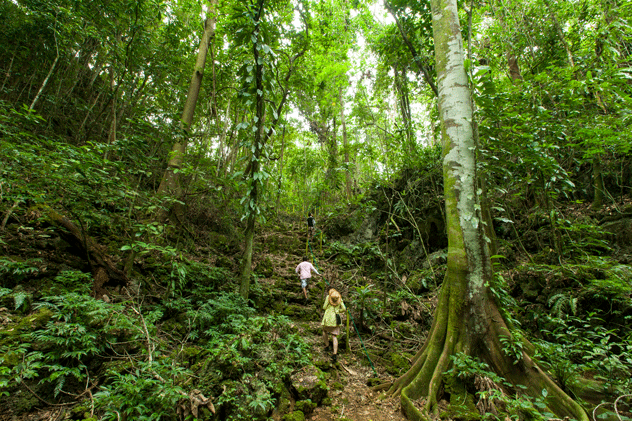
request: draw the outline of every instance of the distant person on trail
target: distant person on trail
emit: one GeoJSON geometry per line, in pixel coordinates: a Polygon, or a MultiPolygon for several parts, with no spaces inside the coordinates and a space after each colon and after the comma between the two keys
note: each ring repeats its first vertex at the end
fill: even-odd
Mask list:
{"type": "Polygon", "coordinates": [[[316,274],[320,276],[320,274],[312,264],[308,261],[308,257],[304,256],[302,262],[296,266],[295,272],[298,274],[301,281],[301,287],[304,294],[306,301],[307,299],[307,287],[308,281],[311,277],[311,271],[315,272],[316,274]]]}
{"type": "Polygon", "coordinates": [[[329,335],[333,335],[333,348],[332,361],[337,362],[338,341],[337,337],[340,333],[340,325],[342,324],[342,320],[346,320],[346,308],[339,292],[331,287],[328,295],[325,300],[323,307],[325,311],[321,324],[323,328],[323,339],[326,345],[325,350],[329,350],[329,335]],[[338,321],[336,315],[340,315],[339,323],[338,321]]]}
{"type": "Polygon", "coordinates": [[[308,236],[310,240],[313,238],[315,230],[315,220],[311,212],[308,215],[307,221],[308,229],[308,236]]]}

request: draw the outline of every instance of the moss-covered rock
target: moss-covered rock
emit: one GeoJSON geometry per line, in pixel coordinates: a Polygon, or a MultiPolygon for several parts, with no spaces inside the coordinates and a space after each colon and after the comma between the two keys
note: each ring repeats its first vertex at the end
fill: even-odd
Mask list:
{"type": "MultiPolygon", "coordinates": [[[[3,414],[9,414],[13,415],[13,419],[19,419],[21,415],[29,413],[41,406],[41,403],[34,394],[23,387],[19,387],[10,391],[10,396],[4,396],[0,398],[0,406],[3,410],[3,414]]],[[[46,396],[45,388],[37,384],[31,384],[30,386],[33,391],[41,396],[46,396]]]]}
{"type": "Polygon", "coordinates": [[[409,369],[411,364],[410,361],[412,355],[405,353],[393,352],[386,355],[390,364],[386,366],[387,371],[391,374],[395,375],[399,375],[409,369]]]}
{"type": "Polygon", "coordinates": [[[343,390],[344,388],[344,384],[340,382],[336,381],[332,383],[331,387],[335,390],[343,390]]]}
{"type": "Polygon", "coordinates": [[[267,278],[271,278],[274,273],[274,266],[270,258],[267,256],[259,262],[253,271],[260,276],[267,278]]]}
{"type": "Polygon", "coordinates": [[[282,314],[293,319],[305,320],[308,319],[311,313],[311,310],[299,305],[289,304],[284,307],[281,313],[282,314]]]}
{"type": "Polygon", "coordinates": [[[425,292],[429,290],[435,286],[434,280],[434,276],[433,272],[429,269],[425,269],[417,271],[411,273],[406,280],[406,285],[413,293],[418,294],[425,292]]]}
{"type": "Polygon", "coordinates": [[[305,416],[303,412],[301,411],[294,411],[294,412],[287,414],[284,415],[282,419],[284,421],[303,421],[305,420],[305,416]]]}
{"type": "Polygon", "coordinates": [[[278,393],[278,400],[277,406],[275,410],[278,414],[283,415],[290,413],[291,408],[292,404],[292,397],[290,392],[283,383],[280,382],[275,385],[275,393],[278,393]]]}
{"type": "Polygon", "coordinates": [[[46,325],[53,315],[52,311],[48,308],[42,307],[37,312],[22,318],[16,323],[9,324],[4,329],[0,329],[0,345],[4,343],[7,340],[11,340],[11,338],[15,338],[24,333],[31,332],[42,328],[46,325]]]}
{"type": "Polygon", "coordinates": [[[232,269],[233,265],[233,263],[231,259],[226,256],[222,255],[216,255],[215,259],[216,259],[214,263],[216,267],[224,268],[225,269],[232,269]]]}
{"type": "Polygon", "coordinates": [[[326,382],[326,375],[319,369],[314,366],[310,366],[303,370],[302,370],[293,374],[290,379],[291,385],[297,400],[309,400],[317,405],[321,403],[328,393],[328,388],[326,382]]]}
{"type": "Polygon", "coordinates": [[[13,292],[3,296],[0,299],[0,307],[4,307],[6,308],[15,310],[18,314],[26,314],[31,311],[33,300],[32,294],[25,291],[20,287],[22,286],[17,286],[13,291],[13,292]]]}
{"type": "Polygon", "coordinates": [[[381,379],[376,377],[375,378],[371,378],[367,379],[367,383],[366,381],[367,386],[372,387],[377,386],[385,382],[381,379]]]}
{"type": "Polygon", "coordinates": [[[312,413],[317,406],[316,404],[309,399],[305,400],[303,400],[295,402],[295,408],[299,411],[303,412],[304,414],[308,414],[312,413]]]}

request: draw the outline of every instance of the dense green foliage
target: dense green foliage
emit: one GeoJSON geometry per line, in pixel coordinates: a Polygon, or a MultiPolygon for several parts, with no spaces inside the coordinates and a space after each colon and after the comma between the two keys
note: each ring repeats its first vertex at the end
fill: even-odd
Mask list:
{"type": "MultiPolygon", "coordinates": [[[[209,4],[189,0],[77,1],[15,0],[0,3],[0,301],[0,407],[19,417],[51,404],[67,404],[72,419],[189,419],[200,410],[199,419],[258,419],[302,413],[330,403],[323,385],[333,369],[310,345],[321,297],[302,303],[291,266],[305,253],[303,221],[307,211],[315,211],[318,231],[312,250],[327,266],[327,276],[341,290],[359,332],[372,334],[367,353],[385,376],[401,376],[430,324],[437,291],[446,272],[446,239],[430,13],[425,3],[392,0],[381,13],[366,1],[221,1],[193,125],[186,133],[178,125],[209,4]],[[173,142],[185,140],[188,145],[180,173],[183,190],[179,196],[156,195],[173,142]],[[237,295],[248,216],[257,215],[249,299],[237,295]],[[306,370],[316,375],[319,393],[303,395],[292,377],[306,370]]],[[[602,417],[616,410],[624,420],[629,400],[614,401],[629,392],[632,367],[632,195],[631,122],[632,34],[629,3],[592,0],[581,3],[532,0],[467,4],[461,15],[478,130],[478,164],[494,225],[496,279],[491,287],[518,339],[504,342],[508,355],[519,356],[521,347],[532,346],[541,365],[588,410],[599,404],[602,417]]],[[[455,419],[540,419],[542,396],[529,398],[479,362],[460,355],[453,362],[450,377],[467,380],[467,394],[494,409],[473,415],[467,403],[443,415],[455,419]]],[[[358,345],[358,359],[368,362],[358,345]]]]}

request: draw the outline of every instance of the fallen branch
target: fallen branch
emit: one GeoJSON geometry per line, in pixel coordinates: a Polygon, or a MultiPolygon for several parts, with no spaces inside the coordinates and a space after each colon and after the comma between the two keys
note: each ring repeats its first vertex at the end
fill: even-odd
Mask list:
{"type": "Polygon", "coordinates": [[[14,210],[18,205],[20,202],[20,200],[15,200],[13,204],[10,209],[6,212],[1,224],[0,225],[0,231],[4,231],[7,222],[14,210]]]}
{"type": "Polygon", "coordinates": [[[99,244],[91,237],[86,234],[84,229],[78,227],[75,223],[65,216],[51,209],[48,213],[48,217],[53,224],[64,229],[61,235],[67,237],[85,252],[91,267],[94,278],[93,291],[93,296],[100,298],[107,293],[103,285],[114,283],[116,285],[126,286],[129,282],[127,275],[120,269],[116,265],[107,253],[107,249],[103,246],[99,244]]]}

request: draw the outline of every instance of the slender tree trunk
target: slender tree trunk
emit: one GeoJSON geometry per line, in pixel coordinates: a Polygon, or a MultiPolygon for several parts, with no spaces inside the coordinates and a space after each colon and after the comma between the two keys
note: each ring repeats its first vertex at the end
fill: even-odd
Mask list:
{"type": "Polygon", "coordinates": [[[33,110],[38,100],[45,88],[54,70],[59,59],[59,52],[56,35],[54,33],[56,52],[56,56],[50,68],[48,73],[38,91],[29,108],[33,110]]]}
{"type": "Polygon", "coordinates": [[[328,162],[327,177],[330,188],[326,193],[326,197],[333,194],[338,188],[338,176],[339,158],[337,133],[338,127],[338,122],[336,117],[334,115],[333,122],[333,128],[331,136],[328,140],[329,147],[328,156],[328,162]]]}
{"type": "Polygon", "coordinates": [[[352,181],[350,165],[350,159],[348,138],[347,134],[346,125],[346,121],[344,109],[344,99],[341,90],[340,92],[341,116],[341,121],[344,153],[345,171],[346,197],[347,196],[347,201],[351,200],[352,194],[352,181]]]}
{"type": "MultiPolygon", "coordinates": [[[[263,62],[260,58],[257,42],[253,46],[253,55],[255,66],[256,102],[256,128],[251,159],[243,177],[250,179],[250,190],[247,200],[247,224],[245,234],[245,240],[244,255],[242,261],[240,288],[239,292],[241,296],[247,299],[249,294],[255,224],[259,211],[259,191],[262,187],[262,179],[259,173],[264,145],[273,134],[281,116],[286,102],[290,92],[289,87],[289,81],[295,69],[295,61],[306,53],[306,47],[290,59],[287,73],[284,79],[285,85],[278,105],[274,111],[274,117],[270,123],[266,125],[265,100],[265,93],[263,81],[263,62]]],[[[264,7],[265,0],[258,0],[257,9],[254,14],[255,30],[252,35],[258,34],[264,7]]],[[[308,28],[306,22],[305,38],[308,38],[308,28]]],[[[304,18],[301,13],[304,22],[304,18]]]]}
{"type": "MultiPolygon", "coordinates": [[[[476,410],[473,400],[474,392],[456,378],[447,383],[445,374],[453,365],[451,357],[459,355],[469,356],[487,363],[491,370],[501,375],[514,386],[524,385],[528,394],[539,397],[545,388],[549,393],[544,399],[551,412],[583,421],[588,421],[588,417],[581,407],[569,397],[537,366],[528,353],[528,342],[524,342],[513,355],[505,349],[504,343],[521,341],[512,335],[510,328],[499,310],[489,286],[493,281],[489,248],[485,239],[476,164],[476,145],[473,124],[472,100],[464,65],[463,43],[461,35],[456,0],[432,0],[433,25],[443,149],[443,168],[446,221],[449,242],[447,270],[438,301],[433,323],[425,343],[413,359],[412,367],[391,386],[390,392],[400,394],[403,412],[411,420],[429,420],[439,416],[439,401],[444,390],[448,393],[451,404],[460,405],[469,404],[468,410],[476,410]]],[[[517,386],[512,392],[519,393],[517,386]]]]}
{"type": "MultiPolygon", "coordinates": [[[[117,117],[117,91],[115,88],[115,82],[114,69],[115,63],[114,60],[110,68],[110,89],[113,96],[111,106],[112,119],[108,136],[108,146],[112,146],[116,141],[117,117]]],[[[104,160],[107,160],[108,158],[110,148],[107,148],[104,156],[104,160]]]]}
{"type": "Polygon", "coordinates": [[[422,62],[422,60],[416,49],[405,32],[403,28],[395,11],[388,1],[385,1],[384,4],[386,8],[393,17],[394,18],[401,35],[404,43],[409,50],[417,67],[419,72],[423,77],[426,82],[434,93],[436,95],[439,93],[430,73],[430,68],[422,62]]]}
{"type": "Polygon", "coordinates": [[[278,215],[278,210],[280,206],[281,188],[282,187],[283,173],[284,158],[285,142],[286,127],[284,125],[282,139],[281,150],[279,160],[279,176],[277,186],[276,209],[278,215]]]}
{"type": "MultiPolygon", "coordinates": [[[[211,0],[210,5],[209,14],[204,24],[204,31],[200,41],[199,48],[194,71],[191,80],[184,108],[181,119],[181,126],[186,136],[192,124],[195,109],[203,77],[206,60],[210,42],[215,33],[215,27],[217,19],[217,14],[216,10],[217,0],[211,0]]],[[[158,194],[175,194],[177,197],[181,191],[178,171],[181,167],[186,148],[186,138],[183,136],[175,142],[172,148],[168,162],[168,166],[158,189],[158,194]]]]}
{"type": "Polygon", "coordinates": [[[2,85],[0,89],[0,91],[4,91],[4,88],[6,83],[11,75],[11,72],[14,60],[17,53],[17,51],[14,51],[13,56],[12,54],[11,60],[9,64],[9,66],[5,73],[5,77],[2,85]]]}
{"type": "MultiPolygon", "coordinates": [[[[257,42],[253,46],[253,54],[255,66],[255,80],[257,93],[262,92],[256,95],[256,123],[257,128],[253,143],[254,150],[248,167],[244,176],[250,179],[250,192],[246,202],[247,212],[247,224],[245,234],[245,247],[244,256],[242,262],[241,279],[239,292],[241,296],[247,299],[249,294],[250,280],[251,273],[255,224],[258,211],[258,207],[259,191],[261,184],[260,178],[254,176],[259,173],[261,153],[263,148],[265,116],[265,99],[263,81],[263,66],[259,56],[259,52],[257,42]]],[[[255,16],[255,33],[259,32],[258,31],[263,11],[264,0],[259,0],[258,9],[255,16]]]]}
{"type": "Polygon", "coordinates": [[[409,157],[412,157],[415,152],[415,142],[412,130],[412,124],[408,89],[406,76],[404,71],[400,72],[397,65],[393,65],[395,85],[398,93],[399,100],[398,101],[404,129],[405,141],[409,157]]]}
{"type": "MultiPolygon", "coordinates": [[[[226,114],[224,124],[218,142],[217,166],[216,167],[216,176],[219,176],[220,170],[224,164],[228,159],[228,146],[226,142],[227,135],[230,122],[230,111],[231,101],[229,100],[227,104],[226,114]]],[[[216,120],[219,126],[219,116],[216,120]]]]}
{"type": "Polygon", "coordinates": [[[575,65],[572,53],[565,36],[563,31],[557,19],[555,12],[551,7],[550,2],[547,0],[545,3],[547,7],[552,21],[567,55],[568,60],[571,67],[574,69],[575,65]]]}
{"type": "Polygon", "coordinates": [[[591,207],[592,211],[598,211],[603,207],[604,195],[604,186],[602,173],[601,160],[601,154],[596,156],[593,160],[593,179],[594,195],[591,207]]]}

